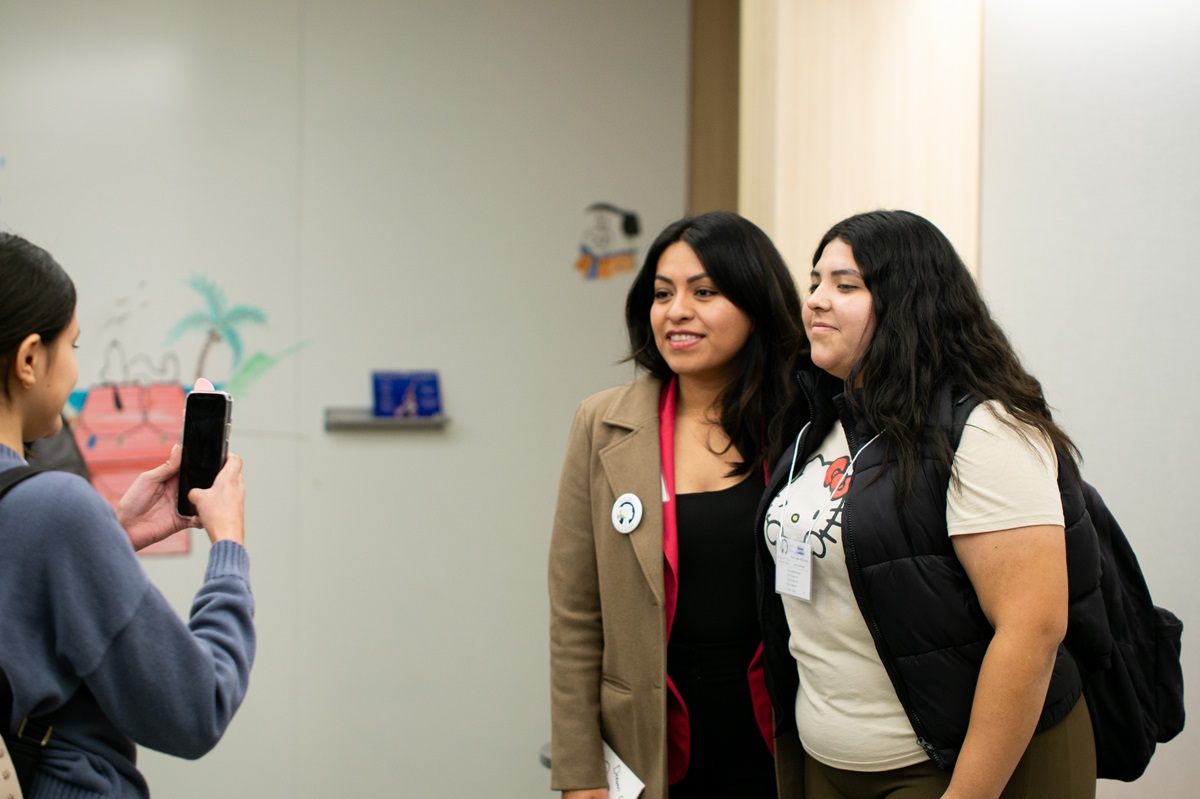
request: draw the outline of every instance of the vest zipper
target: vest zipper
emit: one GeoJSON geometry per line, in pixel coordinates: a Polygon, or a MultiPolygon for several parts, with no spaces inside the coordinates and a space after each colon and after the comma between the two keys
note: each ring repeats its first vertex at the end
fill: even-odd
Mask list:
{"type": "MultiPolygon", "coordinates": [[[[755,516],[756,556],[755,561],[756,583],[764,587],[759,596],[758,611],[760,620],[768,620],[768,604],[774,588],[766,584],[764,559],[770,556],[765,543],[760,540],[764,534],[763,527],[770,504],[780,487],[787,480],[786,473],[780,470],[778,478],[774,477],[769,481],[755,516]]],[[[774,647],[769,641],[770,637],[764,630],[763,649],[764,676],[773,707],[776,700],[777,693],[771,671],[767,666],[769,662],[768,647],[774,647]]],[[[809,418],[811,422],[814,410],[813,400],[797,373],[796,378],[809,406],[809,418]]],[[[803,429],[795,446],[801,453],[808,436],[808,431],[803,429]]],[[[776,732],[783,721],[776,721],[776,732]]],[[[794,725],[794,710],[795,696],[792,700],[794,725]]]]}
{"type": "MultiPolygon", "coordinates": [[[[847,556],[847,566],[858,605],[875,643],[877,652],[917,737],[916,741],[940,770],[947,770],[949,763],[926,738],[927,731],[923,721],[907,697],[907,688],[899,678],[893,659],[883,653],[886,648],[877,621],[863,600],[864,594],[861,569],[851,532],[851,501],[856,483],[852,481],[842,508],[842,539],[843,549],[847,556]]],[[[843,425],[851,452],[855,451],[857,444],[855,433],[851,426],[843,425]]]]}

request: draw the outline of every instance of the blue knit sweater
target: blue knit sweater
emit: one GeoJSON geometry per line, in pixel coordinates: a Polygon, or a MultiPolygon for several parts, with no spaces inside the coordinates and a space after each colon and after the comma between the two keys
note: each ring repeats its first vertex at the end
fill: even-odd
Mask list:
{"type": "MultiPolygon", "coordinates": [[[[148,787],[136,767],[136,743],[179,757],[199,758],[219,741],[246,693],[255,644],[247,553],[240,544],[224,540],[212,546],[205,576],[186,624],[150,582],[110,506],[81,477],[49,471],[18,484],[0,503],[0,668],[12,687],[12,716],[1,720],[12,733],[23,717],[56,711],[53,734],[27,799],[93,799],[149,797],[148,787]]],[[[0,444],[0,471],[24,463],[18,454],[0,444]]]]}

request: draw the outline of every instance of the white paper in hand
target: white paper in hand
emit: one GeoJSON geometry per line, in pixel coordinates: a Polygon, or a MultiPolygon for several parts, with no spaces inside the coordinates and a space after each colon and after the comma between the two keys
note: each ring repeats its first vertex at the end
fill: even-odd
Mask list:
{"type": "Polygon", "coordinates": [[[617,755],[607,742],[603,742],[604,765],[608,782],[609,799],[637,799],[641,794],[644,788],[644,784],[626,765],[617,755]]]}

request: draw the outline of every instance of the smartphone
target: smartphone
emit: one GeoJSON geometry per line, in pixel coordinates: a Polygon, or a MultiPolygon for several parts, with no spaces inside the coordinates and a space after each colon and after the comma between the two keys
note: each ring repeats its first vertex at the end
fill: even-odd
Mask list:
{"type": "Polygon", "coordinates": [[[187,497],[189,489],[211,487],[217,475],[226,462],[232,410],[232,397],[228,393],[216,391],[192,391],[186,398],[182,438],[182,460],[179,476],[177,510],[183,517],[196,515],[196,509],[187,497]]]}

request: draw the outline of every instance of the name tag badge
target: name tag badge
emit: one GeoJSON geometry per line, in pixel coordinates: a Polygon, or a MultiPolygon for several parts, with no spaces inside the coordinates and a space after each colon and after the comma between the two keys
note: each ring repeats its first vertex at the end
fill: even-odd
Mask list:
{"type": "Polygon", "coordinates": [[[806,542],[798,541],[781,534],[776,549],[776,573],[775,588],[777,593],[793,597],[811,603],[812,573],[812,549],[806,542]]]}

